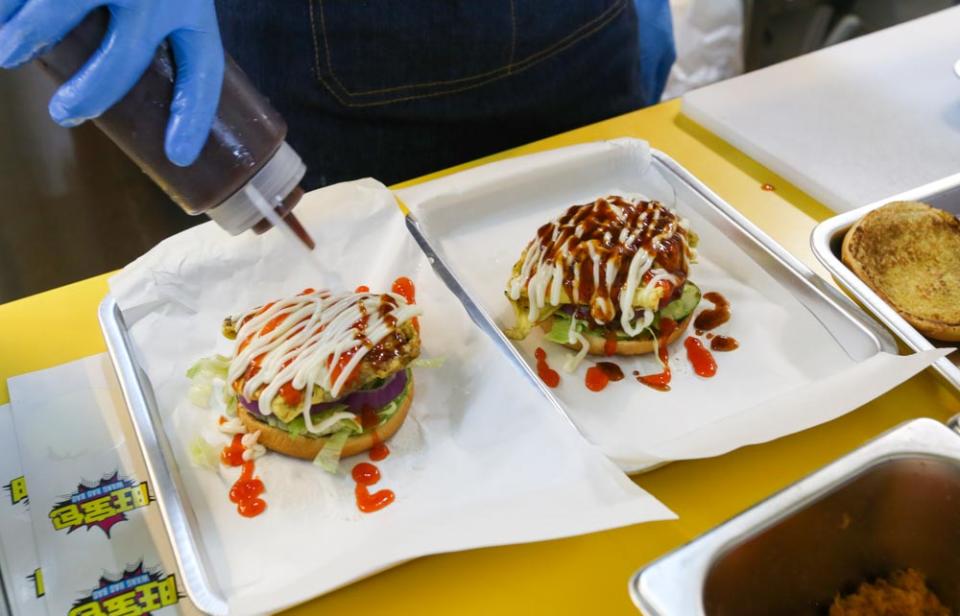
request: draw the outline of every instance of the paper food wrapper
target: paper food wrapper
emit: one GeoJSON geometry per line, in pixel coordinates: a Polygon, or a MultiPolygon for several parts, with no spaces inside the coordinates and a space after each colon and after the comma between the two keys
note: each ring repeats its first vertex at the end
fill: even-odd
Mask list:
{"type": "Polygon", "coordinates": [[[777,438],[838,417],[878,396],[931,364],[950,349],[902,357],[879,352],[859,363],[849,355],[820,320],[777,279],[712,222],[716,213],[700,193],[655,169],[647,142],[626,139],[581,145],[493,163],[397,192],[442,260],[477,304],[502,330],[513,326],[515,314],[503,294],[513,266],[539,227],[573,205],[611,194],[637,194],[660,200],[686,217],[700,238],[697,263],[691,266],[690,279],[704,291],[720,291],[732,304],[732,318],[714,332],[737,339],[741,348],[731,353],[713,353],[719,368],[715,377],[706,380],[694,374],[682,343],[672,345],[669,363],[673,374],[670,392],[659,392],[635,382],[630,373],[650,374],[662,371],[654,356],[612,358],[628,377],[597,394],[585,388],[585,371],[594,363],[589,356],[572,375],[560,369],[573,352],[545,340],[538,327],[516,347],[535,375],[535,348],[543,347],[550,363],[561,375],[560,387],[546,392],[592,442],[628,471],[641,470],[668,461],[717,455],[745,445],[777,438]]]}
{"type": "Polygon", "coordinates": [[[390,191],[370,180],[334,186],[308,194],[296,210],[299,219],[318,242],[315,259],[277,232],[232,238],[210,223],[171,237],[111,280],[111,292],[123,311],[140,359],[156,393],[161,415],[197,521],[200,541],[233,614],[273,611],[305,600],[407,560],[429,554],[562,537],[674,516],[668,509],[640,489],[579,434],[471,322],[460,303],[439,280],[405,228],[404,219],[390,191]],[[408,419],[389,444],[392,454],[378,465],[383,477],[376,487],[394,490],[396,501],[373,515],[358,512],[350,469],[366,455],[342,460],[340,473],[331,476],[310,463],[271,453],[257,460],[257,472],[265,484],[266,513],[252,519],[240,517],[227,495],[238,468],[203,469],[192,465],[187,449],[198,435],[221,447],[229,441],[216,430],[217,411],[199,409],[188,402],[186,370],[197,358],[228,352],[229,343],[219,334],[223,318],[310,287],[349,291],[362,284],[383,291],[400,275],[413,279],[417,288],[424,357],[445,359],[441,368],[414,368],[416,393],[408,419]]]}
{"type": "Polygon", "coordinates": [[[47,613],[43,575],[40,568],[30,515],[30,502],[27,484],[21,465],[17,435],[9,405],[0,405],[0,483],[2,487],[0,494],[0,569],[5,590],[14,616],[39,616],[47,613]]]}
{"type": "Polygon", "coordinates": [[[165,534],[163,524],[112,367],[106,355],[99,355],[9,379],[8,384],[24,473],[29,485],[30,516],[41,567],[46,606],[50,614],[82,614],[106,616],[147,613],[199,614],[185,597],[165,534]]]}

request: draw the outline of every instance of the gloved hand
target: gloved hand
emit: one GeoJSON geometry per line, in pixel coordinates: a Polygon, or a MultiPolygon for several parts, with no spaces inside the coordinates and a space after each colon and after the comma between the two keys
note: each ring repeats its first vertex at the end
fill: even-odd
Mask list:
{"type": "Polygon", "coordinates": [[[110,9],[111,21],[101,46],[80,70],[57,91],[49,105],[50,116],[62,126],[73,126],[100,115],[121,99],[138,81],[149,65],[158,47],[165,39],[169,41],[177,67],[177,76],[166,134],[165,152],[173,164],[187,166],[196,159],[207,139],[218,105],[224,70],[224,57],[213,0],[0,0],[0,68],[11,68],[31,60],[64,37],[93,9],[104,5],[110,9]]]}

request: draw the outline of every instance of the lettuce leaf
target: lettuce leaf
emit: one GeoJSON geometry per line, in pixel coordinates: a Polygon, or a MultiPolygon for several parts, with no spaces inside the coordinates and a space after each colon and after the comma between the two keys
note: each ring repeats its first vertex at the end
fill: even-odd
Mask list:
{"type": "Polygon", "coordinates": [[[313,463],[329,473],[334,474],[337,472],[342,451],[346,443],[352,434],[350,430],[346,429],[335,433],[326,440],[323,447],[314,459],[313,463]]]}
{"type": "Polygon", "coordinates": [[[208,442],[202,436],[197,436],[191,443],[189,449],[189,455],[191,462],[194,466],[211,470],[216,470],[219,463],[219,449],[214,445],[208,442]]]}

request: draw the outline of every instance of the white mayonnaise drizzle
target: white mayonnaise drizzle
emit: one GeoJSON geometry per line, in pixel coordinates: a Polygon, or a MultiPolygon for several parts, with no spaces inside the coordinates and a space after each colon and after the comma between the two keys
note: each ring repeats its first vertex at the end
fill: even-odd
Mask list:
{"type": "Polygon", "coordinates": [[[318,385],[337,398],[354,370],[370,350],[397,328],[420,314],[421,310],[396,294],[348,293],[332,294],[326,290],[279,300],[241,318],[247,318],[238,331],[234,355],[230,363],[227,382],[231,384],[244,375],[253,359],[263,354],[258,373],[244,383],[240,394],[248,400],[263,386],[257,403],[261,415],[271,415],[273,400],[285,383],[291,382],[293,387],[304,392],[299,412],[303,415],[307,429],[314,432],[325,426],[313,426],[310,415],[314,385],[318,385]],[[287,315],[272,331],[261,333],[266,325],[281,315],[287,315]],[[344,355],[349,357],[334,381],[333,374],[344,355]],[[364,333],[359,332],[355,325],[365,319],[366,323],[364,333]]]}
{"type": "MultiPolygon", "coordinates": [[[[608,208],[616,215],[615,224],[624,224],[617,233],[616,246],[632,245],[648,226],[653,228],[664,215],[673,218],[662,231],[648,240],[645,248],[636,250],[627,264],[618,258],[612,258],[611,242],[614,238],[610,230],[605,230],[600,238],[582,240],[589,218],[579,218],[575,225],[560,222],[562,218],[569,217],[570,210],[547,225],[552,228],[548,236],[535,238],[527,247],[519,273],[509,281],[507,291],[511,300],[518,301],[525,289],[528,299],[528,318],[535,323],[547,305],[558,306],[565,275],[572,283],[572,302],[577,305],[590,305],[594,321],[606,322],[597,315],[607,315],[609,320],[616,311],[608,298],[615,300],[621,312],[620,326],[630,336],[636,336],[650,325],[655,313],[653,294],[659,281],[667,280],[676,285],[680,279],[660,268],[653,269],[653,277],[641,287],[645,274],[653,268],[659,244],[674,235],[680,235],[683,243],[683,265],[689,267],[689,258],[695,253],[686,240],[687,221],[660,204],[647,209],[637,218],[635,228],[628,228],[625,208],[612,201],[618,197],[610,196],[576,208],[608,208]],[[595,287],[593,298],[580,297],[581,265],[579,261],[584,259],[584,249],[589,260],[595,287]],[[615,277],[624,266],[628,268],[626,280],[616,298],[611,298],[615,277]],[[634,305],[636,297],[651,301],[651,307],[643,309],[638,317],[634,305]],[[599,293],[600,267],[604,267],[605,294],[599,293]]],[[[643,202],[643,198],[623,199],[632,205],[643,202]]]]}

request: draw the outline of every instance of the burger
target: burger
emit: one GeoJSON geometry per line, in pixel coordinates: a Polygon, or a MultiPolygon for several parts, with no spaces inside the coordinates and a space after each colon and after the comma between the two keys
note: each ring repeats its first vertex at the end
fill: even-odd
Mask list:
{"type": "Polygon", "coordinates": [[[686,220],[658,201],[609,195],[586,204],[571,206],[559,217],[541,226],[514,266],[505,293],[514,310],[517,323],[506,333],[513,339],[525,339],[537,325],[545,331],[548,340],[579,351],[567,365],[571,370],[587,355],[637,355],[650,353],[682,336],[702,296],[699,288],[688,279],[690,264],[695,262],[698,239],[686,220]]]}
{"type": "Polygon", "coordinates": [[[326,468],[335,467],[341,457],[359,454],[390,438],[402,425],[414,397],[414,383],[409,364],[419,356],[420,340],[416,317],[421,310],[396,293],[333,293],[308,289],[296,296],[271,302],[248,313],[224,319],[223,335],[236,341],[227,372],[227,384],[236,397],[238,417],[248,432],[260,432],[259,443],[269,449],[294,457],[313,460],[326,468]]]}

